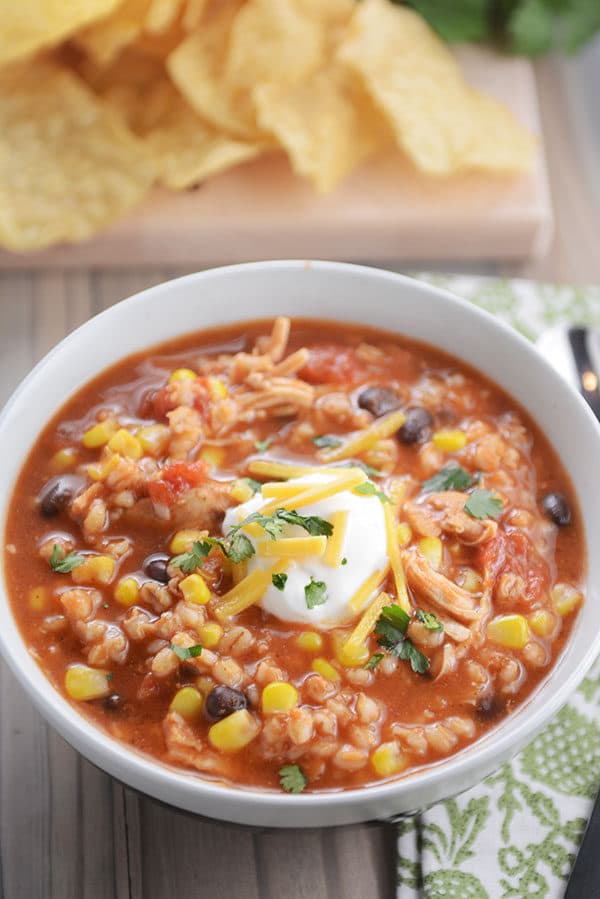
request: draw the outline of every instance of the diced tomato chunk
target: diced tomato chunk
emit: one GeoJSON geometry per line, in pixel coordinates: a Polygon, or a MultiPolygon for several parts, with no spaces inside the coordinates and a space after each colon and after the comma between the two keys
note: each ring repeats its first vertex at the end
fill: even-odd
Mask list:
{"type": "Polygon", "coordinates": [[[170,462],[162,469],[160,479],[150,482],[148,486],[148,493],[153,502],[168,506],[173,504],[179,494],[193,487],[198,486],[206,481],[211,466],[202,460],[197,462],[170,462]]]}
{"type": "Polygon", "coordinates": [[[330,345],[322,345],[310,348],[309,359],[299,372],[299,376],[306,381],[313,384],[334,383],[353,383],[360,380],[364,375],[364,366],[356,356],[355,350],[351,347],[342,347],[330,345]]]}
{"type": "Polygon", "coordinates": [[[514,530],[507,533],[500,533],[493,539],[482,545],[480,552],[480,561],[484,570],[491,572],[493,580],[497,580],[503,573],[512,573],[521,577],[525,583],[525,589],[523,599],[526,604],[534,603],[548,587],[550,580],[550,573],[547,565],[540,556],[528,536],[520,531],[514,530]]]}

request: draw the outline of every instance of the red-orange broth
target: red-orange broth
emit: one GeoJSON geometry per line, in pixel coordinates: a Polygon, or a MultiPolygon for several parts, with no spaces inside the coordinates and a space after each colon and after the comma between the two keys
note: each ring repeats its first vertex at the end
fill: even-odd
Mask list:
{"type": "MultiPolygon", "coordinates": [[[[288,336],[286,320],[253,322],[195,333],[126,358],[77,391],[41,433],[18,478],[6,526],[5,549],[8,591],[15,616],[29,650],[54,686],[95,724],[125,743],[160,760],[208,778],[274,789],[291,788],[280,769],[294,765],[291,783],[310,790],[352,788],[403,774],[459,751],[517,708],[551,669],[567,640],[580,599],[585,565],[584,534],[570,481],[546,438],[517,403],[477,371],[430,346],[362,326],[297,319],[288,336]],[[195,572],[207,587],[208,602],[185,601],[180,584],[187,574],[169,562],[173,535],[189,528],[220,537],[224,510],[257,486],[237,479],[279,480],[256,472],[257,459],[320,467],[331,449],[312,442],[324,434],[340,445],[401,410],[413,424],[387,435],[351,458],[368,466],[374,488],[390,497],[398,552],[408,581],[411,619],[406,635],[429,667],[423,674],[379,644],[373,629],[362,643],[360,663],[345,664],[341,647],[367,607],[341,628],[323,629],[278,620],[255,604],[227,620],[218,618],[218,605],[244,572],[215,545],[195,572]],[[76,701],[66,691],[65,676],[77,664],[101,671],[98,698],[76,701]],[[215,711],[223,722],[232,714],[251,738],[238,750],[213,743],[215,711]],[[297,691],[296,703],[284,712],[263,712],[262,693],[273,680],[288,683],[297,691]],[[422,484],[449,465],[460,465],[470,484],[459,489],[423,492],[422,484]],[[481,519],[464,513],[468,496],[483,489],[502,504],[499,514],[481,519]],[[102,420],[113,444],[86,448],[82,436],[102,420]],[[85,563],[64,574],[48,564],[53,551],[55,565],[68,553],[84,554],[85,563]],[[429,630],[414,618],[417,609],[433,614],[444,630],[429,630]],[[188,705],[169,707],[183,686],[194,688],[188,705]],[[171,646],[187,647],[204,646],[199,656],[180,658],[171,646]],[[132,441],[112,438],[119,428],[128,431],[132,441]],[[89,559],[97,555],[110,558],[96,569],[89,559]],[[150,573],[147,557],[164,553],[150,573]]],[[[379,588],[397,600],[396,582],[391,571],[379,588]]]]}

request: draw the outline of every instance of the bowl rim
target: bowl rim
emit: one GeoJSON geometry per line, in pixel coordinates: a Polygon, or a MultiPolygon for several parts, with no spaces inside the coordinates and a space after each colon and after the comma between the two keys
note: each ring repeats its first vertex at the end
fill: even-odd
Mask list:
{"type": "MultiPolygon", "coordinates": [[[[72,706],[53,685],[29,653],[13,614],[5,578],[0,577],[0,601],[6,605],[29,660],[25,666],[0,627],[0,652],[11,670],[45,718],[80,752],[105,771],[149,795],[183,809],[198,811],[181,800],[185,790],[199,799],[220,800],[226,793],[240,810],[240,818],[229,813],[222,820],[246,820],[259,805],[275,812],[289,812],[291,808],[316,809],[325,805],[338,809],[358,805],[362,799],[372,805],[379,800],[393,800],[417,780],[432,791],[448,778],[455,781],[467,775],[476,758],[478,770],[489,773],[498,765],[497,758],[512,756],[535,735],[565,703],[581,681],[600,652],[600,631],[593,635],[586,651],[568,677],[559,681],[542,706],[530,711],[539,687],[506,721],[520,720],[520,729],[493,728],[483,736],[452,756],[396,779],[355,788],[291,795],[287,793],[209,780],[198,774],[177,769],[111,736],[72,706]]],[[[484,321],[506,335],[527,357],[530,364],[543,367],[551,385],[555,383],[570,392],[572,400],[600,437],[598,423],[582,397],[560,378],[546,359],[516,330],[486,311],[443,288],[388,270],[350,263],[315,260],[293,259],[243,263],[207,269],[157,284],[122,300],[86,321],[65,337],[40,360],[19,384],[0,412],[0,434],[10,419],[14,407],[36,382],[52,360],[97,328],[98,322],[112,318],[116,310],[133,309],[143,304],[149,295],[166,294],[184,284],[199,284],[204,280],[260,271],[311,269],[317,272],[357,273],[373,280],[392,281],[418,294],[434,294],[476,321],[484,321]]],[[[10,500],[16,483],[13,479],[8,492],[2,527],[3,534],[10,500]]],[[[555,679],[565,652],[549,672],[549,679],[555,679]]],[[[297,821],[283,822],[279,826],[305,826],[297,821]]],[[[252,319],[242,313],[239,322],[252,319]]],[[[159,340],[147,345],[147,349],[160,344],[159,340]]],[[[40,426],[40,433],[49,419],[49,415],[40,426]]]]}

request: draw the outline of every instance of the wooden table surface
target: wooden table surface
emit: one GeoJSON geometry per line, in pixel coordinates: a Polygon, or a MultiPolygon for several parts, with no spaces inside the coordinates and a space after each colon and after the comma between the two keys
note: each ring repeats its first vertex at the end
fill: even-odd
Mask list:
{"type": "MultiPolygon", "coordinates": [[[[163,807],[130,791],[84,761],[45,724],[4,666],[0,671],[0,896],[11,899],[157,899],[192,896],[279,899],[368,899],[395,895],[394,828],[382,826],[362,826],[332,830],[288,831],[256,833],[198,820],[163,807]]],[[[40,356],[81,322],[125,296],[182,272],[146,269],[142,271],[45,273],[23,271],[0,275],[0,401],[4,400],[40,356]]],[[[547,258],[519,265],[485,266],[483,272],[578,283],[600,282],[600,256],[597,245],[600,215],[589,196],[566,120],[559,65],[551,59],[538,65],[538,80],[557,220],[555,241],[547,258]]]]}

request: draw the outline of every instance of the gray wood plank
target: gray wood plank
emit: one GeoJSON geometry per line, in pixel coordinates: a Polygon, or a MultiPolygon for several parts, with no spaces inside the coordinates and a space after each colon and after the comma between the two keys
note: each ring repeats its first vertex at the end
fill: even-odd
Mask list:
{"type": "Polygon", "coordinates": [[[337,899],[337,894],[329,891],[326,869],[327,864],[321,830],[299,830],[268,831],[255,836],[257,866],[259,874],[260,894],[265,899],[279,899],[279,897],[291,897],[291,899],[337,899]]]}

